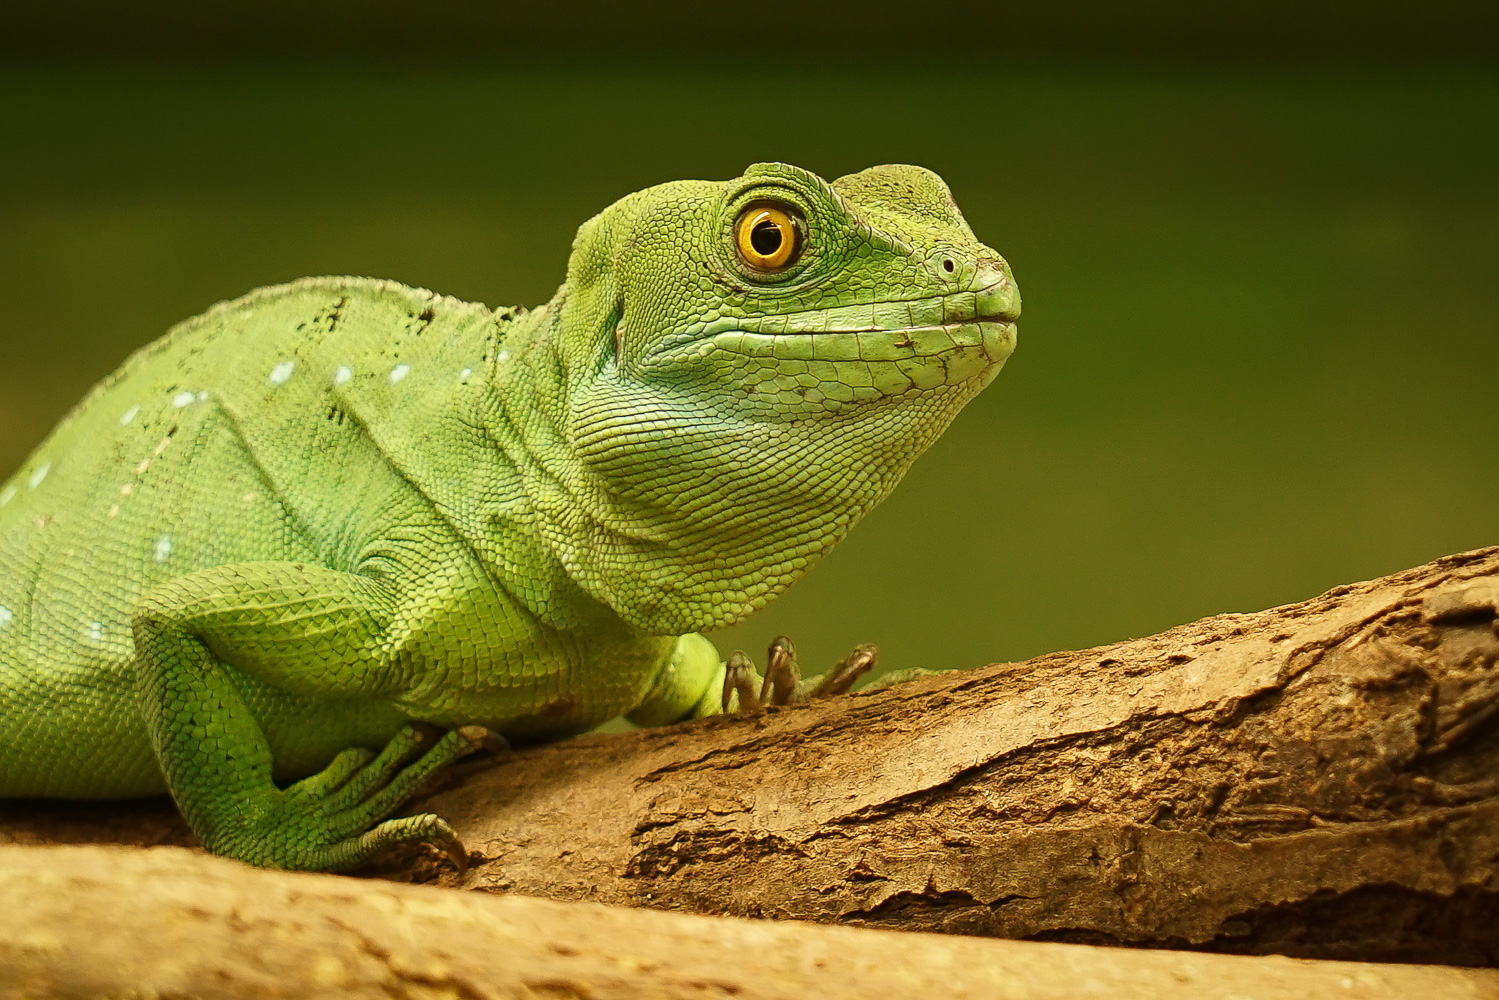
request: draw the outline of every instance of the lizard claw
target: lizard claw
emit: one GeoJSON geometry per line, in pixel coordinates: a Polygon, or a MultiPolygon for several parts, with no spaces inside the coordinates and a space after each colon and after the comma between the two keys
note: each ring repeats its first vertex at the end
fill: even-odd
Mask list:
{"type": "Polygon", "coordinates": [[[858,646],[830,670],[812,680],[805,694],[808,698],[833,696],[848,692],[857,680],[876,665],[878,658],[878,649],[873,643],[865,643],[858,646]]]}
{"type": "Polygon", "coordinates": [[[499,733],[480,726],[471,725],[458,728],[460,733],[473,744],[495,756],[507,756],[514,751],[507,739],[499,733]]]}
{"type": "Polygon", "coordinates": [[[469,867],[470,859],[467,851],[461,840],[453,830],[444,823],[442,831],[438,832],[431,843],[449,859],[457,870],[457,874],[461,875],[465,873],[469,867]]]}
{"type": "Polygon", "coordinates": [[[723,712],[727,713],[735,709],[750,714],[757,714],[764,710],[755,690],[755,682],[758,678],[749,657],[741,650],[736,650],[726,661],[721,703],[723,712]],[[737,694],[737,706],[734,701],[737,694]]]}
{"type": "Polygon", "coordinates": [[[791,640],[782,634],[771,640],[767,655],[767,670],[759,694],[760,700],[773,705],[782,706],[806,699],[797,695],[800,684],[800,675],[791,640]]]}

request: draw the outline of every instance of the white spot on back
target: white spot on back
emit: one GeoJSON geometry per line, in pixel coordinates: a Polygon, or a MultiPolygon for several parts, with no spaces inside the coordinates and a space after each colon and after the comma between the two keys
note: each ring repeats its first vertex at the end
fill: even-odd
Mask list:
{"type": "Polygon", "coordinates": [[[140,410],[140,405],[136,404],[127,409],[119,418],[119,424],[122,426],[128,425],[138,414],[140,410]]]}
{"type": "Polygon", "coordinates": [[[347,366],[339,366],[336,370],[333,379],[333,385],[341,385],[345,384],[351,380],[353,376],[352,370],[347,366]]]}
{"type": "Polygon", "coordinates": [[[163,535],[158,538],[154,544],[154,557],[156,562],[165,562],[170,555],[172,548],[172,543],[168,535],[163,535]]]}
{"type": "Polygon", "coordinates": [[[511,356],[509,350],[501,350],[497,356],[497,361],[501,363],[507,362],[511,356]]]}
{"type": "Polygon", "coordinates": [[[36,489],[46,477],[50,469],[50,462],[45,462],[35,470],[28,479],[28,484],[30,489],[36,489]]]}
{"type": "Polygon", "coordinates": [[[410,371],[410,366],[406,364],[399,364],[392,369],[389,375],[389,379],[392,384],[398,383],[408,375],[410,371]]]}
{"type": "Polygon", "coordinates": [[[468,368],[465,368],[460,371],[459,376],[462,379],[467,379],[472,373],[472,369],[468,368]]]}
{"type": "Polygon", "coordinates": [[[103,630],[101,622],[95,621],[89,624],[87,633],[90,641],[97,643],[102,641],[103,637],[103,630]]]}
{"type": "Polygon", "coordinates": [[[272,370],[268,377],[269,384],[276,386],[282,385],[289,380],[295,368],[295,362],[291,360],[279,362],[272,370]]]}
{"type": "Polygon", "coordinates": [[[172,403],[173,407],[178,408],[183,408],[193,403],[196,398],[195,394],[191,391],[183,391],[174,396],[172,403]]]}
{"type": "Polygon", "coordinates": [[[197,393],[197,401],[201,403],[206,401],[209,394],[205,389],[197,393]]]}
{"type": "Polygon", "coordinates": [[[0,627],[8,626],[12,621],[14,617],[13,613],[6,607],[0,604],[0,627]]]}
{"type": "Polygon", "coordinates": [[[16,489],[13,485],[0,492],[0,506],[6,505],[13,499],[16,494],[16,489]]]}

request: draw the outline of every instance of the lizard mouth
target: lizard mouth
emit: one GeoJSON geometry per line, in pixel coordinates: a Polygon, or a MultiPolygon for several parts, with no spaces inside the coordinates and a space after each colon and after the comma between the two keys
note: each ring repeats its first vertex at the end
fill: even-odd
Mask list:
{"type": "Polygon", "coordinates": [[[723,319],[702,332],[659,347],[643,360],[644,369],[695,371],[737,386],[742,391],[762,398],[767,392],[787,407],[849,405],[934,391],[976,391],[991,380],[1016,347],[1015,323],[1003,314],[975,314],[934,324],[900,326],[819,324],[810,330],[789,322],[770,328],[750,329],[750,322],[723,319]]]}
{"type": "Polygon", "coordinates": [[[695,372],[760,399],[775,398],[784,409],[797,410],[804,404],[834,407],[935,391],[972,392],[989,383],[1015,348],[1020,303],[1013,284],[1007,278],[978,289],[916,299],[872,301],[776,314],[725,315],[693,324],[659,340],[638,362],[644,372],[695,372]]]}
{"type": "Polygon", "coordinates": [[[662,338],[643,358],[646,366],[680,353],[703,354],[706,345],[733,353],[791,361],[896,361],[968,347],[1003,347],[1003,355],[992,359],[1001,362],[1013,348],[1019,304],[1011,286],[997,284],[981,290],[913,300],[891,300],[767,315],[725,316],[695,324],[662,338]]]}
{"type": "MultiPolygon", "coordinates": [[[[888,336],[898,340],[905,334],[934,329],[951,329],[986,324],[1013,327],[1015,317],[999,313],[987,314],[977,313],[972,315],[949,319],[943,322],[923,325],[893,326],[868,325],[855,327],[819,328],[813,327],[801,329],[789,326],[780,336],[830,337],[843,335],[888,336]]],[[[751,332],[749,324],[739,324],[742,332],[751,332]]]]}

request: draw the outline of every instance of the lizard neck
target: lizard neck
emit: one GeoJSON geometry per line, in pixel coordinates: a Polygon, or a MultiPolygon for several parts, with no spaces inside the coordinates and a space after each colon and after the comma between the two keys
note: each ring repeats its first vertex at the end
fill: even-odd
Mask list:
{"type": "Polygon", "coordinates": [[[670,635],[722,627],[747,617],[786,590],[892,490],[916,456],[936,438],[977,386],[960,390],[966,399],[917,411],[883,399],[833,415],[757,410],[751,415],[704,394],[703,387],[638,377],[615,369],[611,358],[583,365],[568,356],[563,330],[567,314],[565,294],[514,324],[496,358],[494,408],[485,425],[520,474],[538,536],[558,566],[581,590],[642,631],[670,635]]]}

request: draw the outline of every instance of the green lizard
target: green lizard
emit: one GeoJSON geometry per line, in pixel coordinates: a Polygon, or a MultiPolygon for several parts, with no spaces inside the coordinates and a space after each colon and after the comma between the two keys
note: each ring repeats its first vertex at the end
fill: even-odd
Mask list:
{"type": "Polygon", "coordinates": [[[432,771],[472,750],[491,731],[513,741],[564,737],[621,715],[646,726],[719,712],[735,688],[752,701],[742,656],[725,665],[701,632],[742,620],[784,591],[881,499],[1013,351],[1019,298],[1005,261],[974,237],[938,176],[915,166],[880,166],[829,183],[798,167],[761,163],[731,182],[671,182],[626,197],[580,227],[564,283],[544,308],[494,310],[381,280],[321,277],[258,290],[179,325],[97,386],[0,490],[0,797],[112,798],[169,792],[206,848],[261,865],[309,869],[351,868],[398,842],[455,847],[453,832],[432,814],[386,820],[432,771]]]}

